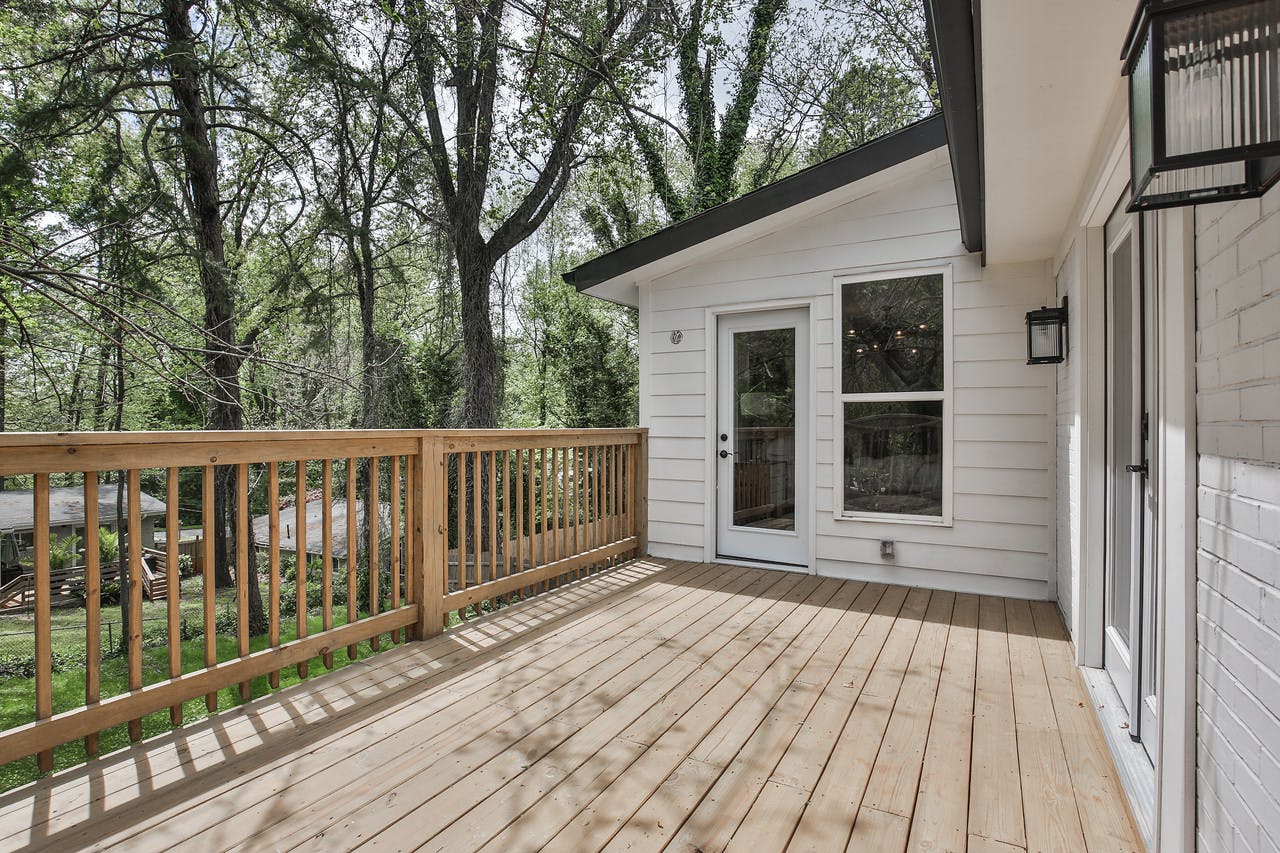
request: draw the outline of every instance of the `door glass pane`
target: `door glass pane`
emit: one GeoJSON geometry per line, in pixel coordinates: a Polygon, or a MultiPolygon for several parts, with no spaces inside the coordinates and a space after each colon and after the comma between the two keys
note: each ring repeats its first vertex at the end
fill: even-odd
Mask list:
{"type": "Polygon", "coordinates": [[[1136,413],[1134,409],[1134,366],[1140,356],[1135,348],[1134,285],[1132,271],[1132,240],[1126,236],[1113,252],[1111,260],[1112,287],[1111,292],[1112,338],[1110,399],[1114,408],[1111,419],[1112,473],[1112,506],[1109,514],[1112,527],[1111,565],[1107,574],[1108,622],[1127,646],[1130,639],[1130,617],[1133,547],[1135,532],[1133,521],[1135,476],[1125,470],[1125,465],[1140,460],[1141,452],[1134,440],[1136,413]]]}
{"type": "Polygon", "coordinates": [[[844,509],[848,512],[871,512],[940,517],[942,513],[942,486],[943,401],[844,402],[844,509]]]}
{"type": "Polygon", "coordinates": [[[733,525],[791,531],[795,529],[795,388],[796,332],[794,328],[771,329],[734,333],[734,394],[733,525]]]}

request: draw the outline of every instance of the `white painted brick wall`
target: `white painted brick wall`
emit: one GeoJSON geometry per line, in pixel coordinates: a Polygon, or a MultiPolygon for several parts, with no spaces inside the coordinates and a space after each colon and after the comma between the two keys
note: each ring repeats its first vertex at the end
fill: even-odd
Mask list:
{"type": "Polygon", "coordinates": [[[1280,190],[1274,189],[1262,198],[1199,208],[1196,215],[1197,297],[1197,391],[1199,459],[1198,526],[1197,845],[1202,852],[1277,853],[1280,834],[1280,190]]]}

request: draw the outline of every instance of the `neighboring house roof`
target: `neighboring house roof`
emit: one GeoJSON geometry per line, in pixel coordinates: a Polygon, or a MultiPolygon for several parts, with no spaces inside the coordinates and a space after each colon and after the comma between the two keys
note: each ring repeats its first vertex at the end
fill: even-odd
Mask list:
{"type": "MultiPolygon", "coordinates": [[[[324,501],[314,500],[306,503],[306,530],[305,541],[307,553],[314,555],[322,553],[324,501]]],[[[347,551],[347,502],[342,500],[332,502],[332,520],[331,539],[334,557],[345,558],[347,551]]],[[[296,552],[297,546],[295,534],[296,506],[290,505],[279,510],[280,538],[279,546],[282,553],[296,552]]],[[[254,546],[265,548],[269,546],[270,515],[264,514],[253,519],[252,524],[254,546]]],[[[385,532],[390,520],[390,503],[381,503],[379,516],[385,532]]],[[[356,501],[356,521],[358,526],[362,525],[365,515],[363,501],[356,501]]]]}
{"type": "MultiPolygon", "coordinates": [[[[30,530],[34,527],[32,490],[10,490],[0,492],[0,530],[11,532],[30,530]]],[[[50,487],[50,527],[82,525],[85,519],[83,487],[50,487]]],[[[99,490],[98,510],[100,525],[111,526],[116,518],[116,492],[114,488],[103,488],[99,490]]],[[[165,503],[143,492],[140,501],[141,514],[145,517],[163,515],[167,512],[165,503]]],[[[128,514],[128,493],[121,511],[128,514]]]]}
{"type": "Polygon", "coordinates": [[[946,145],[946,130],[943,117],[935,115],[883,136],[843,153],[600,256],[563,274],[564,281],[583,291],[666,257],[843,187],[946,145]]]}

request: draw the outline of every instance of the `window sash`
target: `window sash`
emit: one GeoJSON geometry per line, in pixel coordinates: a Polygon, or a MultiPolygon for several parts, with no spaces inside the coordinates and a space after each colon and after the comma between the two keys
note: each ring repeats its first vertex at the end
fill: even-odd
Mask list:
{"type": "Polygon", "coordinates": [[[954,359],[952,317],[953,306],[952,271],[950,265],[928,268],[883,270],[865,274],[836,276],[833,283],[834,345],[835,361],[834,462],[833,517],[837,519],[892,524],[917,524],[927,526],[951,526],[954,483],[954,438],[952,396],[954,359]],[[844,285],[851,283],[938,274],[942,276],[943,317],[942,334],[944,352],[942,388],[937,390],[886,392],[844,392],[843,334],[840,320],[844,312],[844,285]],[[942,515],[922,515],[845,509],[845,403],[900,402],[916,402],[941,400],[943,407],[942,442],[942,515]]]}

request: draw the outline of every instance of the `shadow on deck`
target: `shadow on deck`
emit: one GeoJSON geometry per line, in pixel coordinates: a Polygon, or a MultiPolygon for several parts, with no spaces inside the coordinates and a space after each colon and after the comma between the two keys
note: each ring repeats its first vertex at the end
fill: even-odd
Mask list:
{"type": "Polygon", "coordinates": [[[265,849],[593,850],[598,849],[754,850],[1053,849],[1102,851],[1141,850],[1108,751],[1073,663],[1071,646],[1053,605],[715,565],[639,560],[477,620],[425,642],[410,644],[0,796],[0,848],[265,849]]]}

